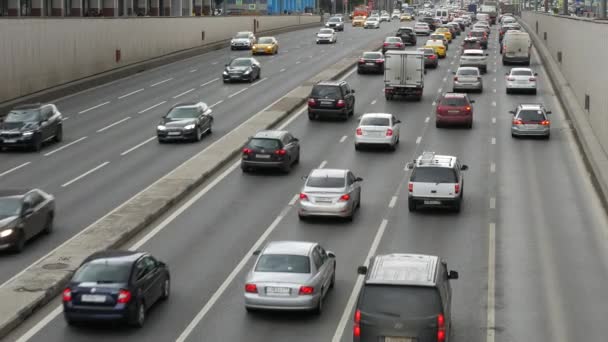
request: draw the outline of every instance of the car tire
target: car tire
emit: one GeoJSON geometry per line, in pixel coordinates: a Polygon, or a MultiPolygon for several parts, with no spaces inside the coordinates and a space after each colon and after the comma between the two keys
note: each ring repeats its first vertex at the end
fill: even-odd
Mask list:
{"type": "Polygon", "coordinates": [[[470,122],[466,125],[466,128],[471,129],[472,129],[473,126],[473,122],[472,121],[470,122]]]}
{"type": "Polygon", "coordinates": [[[358,69],[357,70],[357,74],[362,74],[363,73],[362,70],[358,69]]]}
{"type": "Polygon", "coordinates": [[[550,138],[550,133],[545,136],[544,135],[544,139],[549,140],[550,138]]]}
{"type": "Polygon", "coordinates": [[[453,207],[453,211],[457,213],[461,212],[462,196],[457,200],[456,200],[454,205],[453,207]]]}
{"type": "Polygon", "coordinates": [[[537,89],[533,89],[532,92],[533,95],[536,95],[537,93],[537,89]]]}
{"type": "MultiPolygon", "coordinates": [[[[316,307],[314,308],[313,313],[316,315],[321,315],[323,310],[323,306],[324,296],[321,294],[319,301],[316,307]]],[[[320,290],[323,291],[323,289],[320,290]]]]}
{"type": "Polygon", "coordinates": [[[393,100],[393,96],[389,94],[385,94],[385,98],[388,102],[389,101],[393,100]]]}
{"type": "Polygon", "coordinates": [[[417,207],[415,202],[416,201],[412,199],[408,199],[408,208],[409,212],[413,212],[416,211],[417,207]]]}
{"type": "Polygon", "coordinates": [[[286,174],[289,174],[291,170],[291,164],[292,166],[291,160],[281,167],[281,171],[286,174]]]}
{"type": "Polygon", "coordinates": [[[244,173],[248,173],[250,172],[250,168],[242,164],[241,163],[241,168],[243,172],[244,173]]]}
{"type": "Polygon", "coordinates": [[[18,254],[19,253],[20,253],[24,250],[26,241],[25,235],[23,231],[19,231],[19,235],[17,239],[17,242],[12,246],[11,251],[18,254]]]}
{"type": "Polygon", "coordinates": [[[250,75],[249,79],[248,80],[249,83],[253,83],[253,82],[255,79],[253,75],[254,74],[250,75]]]}
{"type": "Polygon", "coordinates": [[[160,300],[164,301],[168,299],[170,295],[171,284],[170,279],[168,276],[163,283],[163,287],[162,285],[160,300]]]}
{"type": "Polygon", "coordinates": [[[42,231],[43,233],[48,235],[49,234],[53,231],[53,214],[51,213],[49,213],[45,222],[45,225],[43,230],[42,231]]]}
{"type": "Polygon", "coordinates": [[[146,315],[145,306],[143,301],[140,301],[137,307],[135,314],[130,323],[130,325],[137,328],[141,328],[143,327],[145,323],[146,315]]]}
{"type": "Polygon", "coordinates": [[[506,94],[510,94],[511,92],[512,91],[508,88],[506,88],[506,94]]]}
{"type": "Polygon", "coordinates": [[[332,289],[335,287],[335,275],[336,269],[335,271],[335,267],[334,265],[334,269],[330,283],[329,288],[332,289]]]}
{"type": "Polygon", "coordinates": [[[355,149],[356,151],[360,151],[361,149],[360,145],[358,144],[354,144],[355,149]]]}
{"type": "Polygon", "coordinates": [[[298,219],[301,221],[306,221],[307,219],[307,217],[302,215],[298,214],[298,219]]]}
{"type": "Polygon", "coordinates": [[[309,120],[312,121],[316,120],[316,115],[312,113],[309,112],[308,115],[309,120]]]}
{"type": "Polygon", "coordinates": [[[389,145],[389,151],[393,152],[396,151],[396,143],[394,144],[389,145]]]}
{"type": "Polygon", "coordinates": [[[41,150],[42,146],[42,137],[39,135],[37,135],[34,139],[34,141],[32,145],[32,149],[34,152],[38,152],[41,150]]]}
{"type": "Polygon", "coordinates": [[[54,140],[55,142],[59,143],[62,141],[63,137],[63,132],[62,125],[58,125],[56,129],[54,140]]]}
{"type": "Polygon", "coordinates": [[[194,142],[200,142],[202,138],[202,132],[199,126],[196,127],[194,142]]]}
{"type": "Polygon", "coordinates": [[[76,326],[76,321],[72,320],[74,319],[69,318],[66,316],[64,316],[65,320],[65,322],[66,322],[68,326],[76,326]]]}
{"type": "Polygon", "coordinates": [[[167,142],[163,139],[159,138],[157,139],[159,144],[163,144],[167,142]]]}

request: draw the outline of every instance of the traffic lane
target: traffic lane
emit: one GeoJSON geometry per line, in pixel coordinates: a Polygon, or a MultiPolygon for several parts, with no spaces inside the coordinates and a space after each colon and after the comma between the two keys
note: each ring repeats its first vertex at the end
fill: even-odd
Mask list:
{"type": "MultiPolygon", "coordinates": [[[[500,103],[503,114],[499,123],[501,157],[498,162],[500,185],[497,203],[503,203],[497,229],[498,253],[498,290],[505,305],[497,313],[497,320],[505,329],[499,336],[503,340],[512,336],[524,339],[550,336],[557,341],[569,341],[581,339],[602,339],[601,320],[607,313],[601,288],[597,285],[608,280],[608,265],[605,246],[606,218],[573,139],[569,121],[565,116],[544,69],[534,53],[531,67],[539,74],[538,95],[506,95],[500,103]],[[554,113],[550,115],[552,126],[550,141],[534,139],[514,139],[509,136],[512,116],[507,112],[521,103],[542,103],[554,113]],[[505,186],[516,182],[524,184],[516,188],[505,186]]],[[[500,85],[500,92],[504,91],[504,80],[500,85]]]]}

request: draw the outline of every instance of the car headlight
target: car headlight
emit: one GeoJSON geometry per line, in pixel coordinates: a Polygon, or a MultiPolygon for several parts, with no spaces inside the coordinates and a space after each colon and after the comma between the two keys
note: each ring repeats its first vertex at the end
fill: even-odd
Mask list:
{"type": "Polygon", "coordinates": [[[29,136],[31,136],[35,133],[32,131],[26,131],[28,132],[23,132],[22,135],[26,137],[29,136]]]}
{"type": "Polygon", "coordinates": [[[0,238],[4,238],[9,236],[13,233],[13,229],[7,229],[0,232],[0,238]]]}
{"type": "Polygon", "coordinates": [[[195,128],[195,124],[189,124],[185,126],[184,129],[187,130],[193,130],[195,128]]]}
{"type": "Polygon", "coordinates": [[[228,73],[225,69],[223,72],[223,75],[228,75],[228,73]]]}
{"type": "Polygon", "coordinates": [[[246,71],[245,70],[244,74],[248,74],[251,73],[251,69],[250,69],[246,71]]]}
{"type": "Polygon", "coordinates": [[[166,129],[167,128],[163,125],[158,125],[157,128],[157,130],[161,131],[165,131],[166,129]]]}
{"type": "Polygon", "coordinates": [[[235,43],[235,41],[233,40],[231,40],[231,44],[234,45],[235,43]]]}

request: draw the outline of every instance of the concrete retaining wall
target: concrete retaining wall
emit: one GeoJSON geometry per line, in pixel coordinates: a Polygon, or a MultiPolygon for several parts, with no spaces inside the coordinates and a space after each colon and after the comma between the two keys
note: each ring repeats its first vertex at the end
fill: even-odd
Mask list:
{"type": "Polygon", "coordinates": [[[522,12],[522,19],[539,38],[542,43],[548,50],[564,76],[573,92],[579,105],[585,110],[585,99],[587,95],[589,102],[588,110],[585,111],[590,124],[604,151],[608,151],[608,66],[608,22],[550,15],[536,12],[522,12]],[[561,63],[558,56],[561,52],[561,63]]]}
{"type": "Polygon", "coordinates": [[[2,78],[0,85],[0,103],[80,79],[151,59],[181,51],[214,44],[230,39],[237,31],[255,31],[259,33],[291,27],[305,26],[320,22],[319,16],[240,16],[236,17],[139,18],[98,18],[20,19],[0,20],[0,74],[2,78]],[[255,21],[259,24],[254,28],[255,21]]]}

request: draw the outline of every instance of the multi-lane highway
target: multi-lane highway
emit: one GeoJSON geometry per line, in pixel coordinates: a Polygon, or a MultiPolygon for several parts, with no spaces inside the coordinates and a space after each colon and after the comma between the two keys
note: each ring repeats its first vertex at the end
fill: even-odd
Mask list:
{"type": "MultiPolygon", "coordinates": [[[[25,341],[288,341],[351,341],[353,299],[357,293],[356,269],[370,254],[396,252],[436,254],[446,258],[450,268],[460,271],[460,279],[453,282],[454,341],[605,341],[603,322],[608,315],[603,286],[608,280],[606,241],[608,222],[575,146],[572,134],[537,55],[533,55],[532,66],[540,75],[538,95],[505,95],[504,75],[508,68],[501,66],[495,29],[489,47],[489,72],[484,75],[484,93],[470,95],[475,100],[473,129],[437,129],[434,124],[434,107],[437,96],[451,89],[452,73],[458,66],[457,48],[462,38],[456,39],[438,69],[427,72],[423,102],[385,101],[382,76],[349,74],[343,78],[356,90],[356,116],[369,112],[391,112],[403,121],[400,144],[396,152],[369,151],[356,152],[352,143],[356,121],[310,121],[300,111],[282,125],[300,139],[302,147],[301,163],[288,175],[271,173],[243,174],[236,162],[155,228],[154,233],[128,246],[152,252],[170,265],[172,276],[172,298],[151,311],[144,329],[67,327],[58,309],[38,318],[43,323],[29,322],[25,341]],[[303,314],[247,313],[243,306],[243,280],[252,262],[250,252],[265,241],[282,239],[318,241],[337,255],[337,279],[321,317],[303,314]],[[407,212],[407,172],[403,166],[425,150],[458,156],[466,165],[463,211],[459,214],[436,211],[407,212]],[[352,223],[330,220],[299,221],[294,206],[305,174],[316,167],[349,168],[364,179],[361,209],[352,223]],[[509,111],[521,102],[543,103],[553,111],[551,140],[511,139],[509,111]]],[[[217,77],[220,67],[202,77],[190,75],[188,68],[210,69],[209,61],[228,58],[225,50],[187,62],[191,65],[174,69],[175,74],[158,75],[147,83],[173,77],[162,91],[147,87],[122,108],[115,96],[135,90],[144,83],[126,80],[133,87],[111,86],[96,90],[97,96],[85,96],[88,105],[112,101],[95,115],[75,114],[82,108],[73,103],[75,113],[64,110],[89,139],[54,156],[11,156],[16,164],[32,160],[23,170],[7,177],[18,184],[29,179],[22,172],[59,192],[62,225],[73,221],[76,227],[64,227],[72,233],[205,145],[146,145],[120,159],[115,156],[148,137],[158,111],[137,116],[138,111],[217,77]],[[61,188],[62,182],[109,159],[111,163],[71,187],[61,188]],[[108,124],[128,116],[134,117],[103,135],[96,134],[95,117],[108,124]]],[[[220,135],[251,113],[269,103],[275,95],[299,82],[290,79],[309,76],[342,50],[353,48],[366,37],[379,39],[397,27],[393,23],[376,32],[347,29],[343,36],[358,38],[336,48],[305,45],[312,30],[291,34],[304,40],[284,42],[302,47],[265,65],[266,85],[255,85],[243,93],[243,101],[225,96],[241,88],[217,85],[195,90],[210,102],[226,99],[217,109],[218,126],[213,135],[220,135]],[[306,64],[301,70],[293,64],[300,58],[306,64]],[[292,69],[289,76],[281,76],[280,68],[292,69]],[[312,49],[330,50],[324,56],[312,49]]],[[[16,256],[14,261],[7,261],[13,272],[27,263],[16,256]]],[[[51,241],[40,241],[29,253],[52,246],[51,241]]],[[[65,104],[79,101],[77,96],[65,104]]]]}

